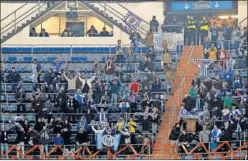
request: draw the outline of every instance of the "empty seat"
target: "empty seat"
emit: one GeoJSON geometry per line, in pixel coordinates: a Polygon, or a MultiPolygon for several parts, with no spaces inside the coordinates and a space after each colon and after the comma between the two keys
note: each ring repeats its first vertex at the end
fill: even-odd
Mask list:
{"type": "Polygon", "coordinates": [[[41,53],[42,51],[43,50],[39,47],[34,47],[33,49],[33,53],[41,53]]]}
{"type": "Polygon", "coordinates": [[[95,47],[90,47],[88,52],[91,53],[97,53],[97,48],[95,47]]]}
{"type": "Polygon", "coordinates": [[[79,47],[74,47],[76,48],[72,48],[72,53],[81,53],[81,48],[79,47]]]}
{"type": "Polygon", "coordinates": [[[57,58],[55,57],[47,57],[47,61],[51,63],[55,61],[54,60],[57,58]]]}
{"type": "Polygon", "coordinates": [[[81,53],[88,53],[89,52],[89,48],[85,47],[82,47],[81,49],[81,53]]]}
{"type": "Polygon", "coordinates": [[[32,52],[32,48],[22,47],[20,47],[16,50],[18,50],[18,53],[31,53],[32,52]]]}
{"type": "Polygon", "coordinates": [[[16,61],[17,61],[17,57],[10,57],[9,56],[8,61],[12,63],[16,61]]]}
{"type": "Polygon", "coordinates": [[[3,47],[2,49],[2,53],[5,54],[6,52],[6,54],[10,52],[10,48],[8,47],[3,47]]]}
{"type": "Polygon", "coordinates": [[[28,63],[32,62],[32,57],[25,57],[24,56],[23,61],[28,63]]]}

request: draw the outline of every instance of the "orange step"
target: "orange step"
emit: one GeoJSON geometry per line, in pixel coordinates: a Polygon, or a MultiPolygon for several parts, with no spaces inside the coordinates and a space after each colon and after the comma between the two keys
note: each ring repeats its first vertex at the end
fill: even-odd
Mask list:
{"type": "Polygon", "coordinates": [[[198,46],[194,47],[194,51],[195,51],[192,56],[192,58],[190,57],[190,53],[191,47],[189,46],[185,46],[182,53],[179,63],[177,67],[176,74],[174,78],[173,84],[174,90],[174,95],[170,95],[167,102],[166,103],[166,110],[163,116],[163,121],[162,119],[161,127],[157,136],[156,142],[154,145],[154,151],[153,151],[151,159],[173,159],[173,157],[169,150],[172,149],[168,147],[169,141],[169,137],[171,130],[176,122],[178,122],[179,118],[178,116],[180,109],[180,105],[178,105],[178,98],[180,98],[179,103],[180,104],[181,104],[184,95],[188,93],[191,87],[191,83],[196,74],[200,71],[199,70],[198,66],[191,61],[189,60],[191,59],[198,58],[202,58],[202,46],[198,46]],[[182,87],[182,89],[178,89],[181,87],[182,79],[181,81],[182,76],[185,72],[185,81],[182,87]],[[173,111],[171,110],[175,107],[173,111]]]}

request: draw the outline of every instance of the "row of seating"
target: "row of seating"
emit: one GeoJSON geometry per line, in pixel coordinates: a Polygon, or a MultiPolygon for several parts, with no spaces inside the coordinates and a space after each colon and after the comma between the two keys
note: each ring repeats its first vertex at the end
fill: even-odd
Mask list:
{"type": "MultiPolygon", "coordinates": [[[[91,63],[91,64],[97,61],[100,63],[105,63],[107,59],[106,57],[90,57],[72,57],[68,58],[67,62],[72,63],[82,62],[87,63],[91,63]]],[[[14,57],[10,56],[12,57],[3,57],[3,62],[6,63],[30,63],[32,62],[34,58],[30,57],[14,57]]],[[[40,58],[41,57],[37,58],[40,63],[53,63],[56,58],[57,57],[44,57],[40,58]]],[[[132,63],[138,62],[134,60],[133,60],[129,62],[132,63]]],[[[124,63],[126,60],[125,56],[123,59],[124,63]]]]}
{"type": "MultiPolygon", "coordinates": [[[[116,47],[112,46],[114,47],[71,47],[73,48],[67,47],[4,47],[2,48],[2,52],[3,54],[16,53],[16,54],[21,53],[34,53],[34,54],[58,53],[64,54],[69,53],[116,53],[116,47]]],[[[137,49],[137,53],[143,53],[148,52],[149,49],[146,47],[138,47],[137,49]]],[[[183,47],[182,45],[178,45],[177,48],[177,52],[178,52],[182,51],[183,47]]],[[[130,47],[125,47],[128,48],[130,47]]]]}
{"type": "MultiPolygon", "coordinates": [[[[58,53],[62,54],[71,53],[116,53],[116,47],[71,47],[73,48],[67,47],[29,47],[4,47],[2,48],[2,52],[3,54],[16,53],[32,53],[36,54],[41,53],[58,53]]],[[[137,49],[137,53],[143,53],[148,51],[148,48],[146,47],[140,47],[137,49]]]]}

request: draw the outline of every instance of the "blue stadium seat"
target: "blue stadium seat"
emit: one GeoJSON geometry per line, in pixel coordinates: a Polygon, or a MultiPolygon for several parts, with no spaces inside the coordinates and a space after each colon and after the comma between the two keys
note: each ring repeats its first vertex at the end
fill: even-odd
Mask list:
{"type": "Polygon", "coordinates": [[[89,53],[97,53],[97,48],[95,47],[90,47],[89,49],[89,53]]]}
{"type": "Polygon", "coordinates": [[[13,62],[17,61],[17,57],[10,57],[9,56],[8,61],[13,63],[13,62]]]}
{"type": "Polygon", "coordinates": [[[33,48],[33,53],[42,53],[42,49],[40,47],[37,47],[33,48]]]}
{"type": "Polygon", "coordinates": [[[102,60],[100,61],[105,62],[106,61],[106,57],[102,57],[102,60]]]}
{"type": "Polygon", "coordinates": [[[50,48],[46,47],[42,47],[40,53],[50,53],[50,48]]]}
{"type": "Polygon", "coordinates": [[[24,62],[28,63],[32,62],[32,57],[24,57],[23,60],[24,62]]]}
{"type": "Polygon", "coordinates": [[[79,60],[80,62],[79,57],[71,57],[71,61],[74,62],[79,62],[79,60]]]}
{"type": "Polygon", "coordinates": [[[71,48],[67,47],[64,48],[64,53],[70,53],[71,52],[71,48]]]}
{"type": "Polygon", "coordinates": [[[110,53],[116,53],[116,49],[117,48],[114,47],[110,48],[110,53]]]}
{"type": "Polygon", "coordinates": [[[85,47],[82,47],[81,49],[81,53],[88,53],[89,52],[89,48],[85,47]]]}
{"type": "Polygon", "coordinates": [[[47,57],[47,61],[51,63],[55,61],[54,60],[57,58],[55,57],[47,57]]]}
{"type": "Polygon", "coordinates": [[[76,48],[72,48],[72,53],[81,53],[81,48],[79,47],[74,47],[76,48]]]}
{"type": "Polygon", "coordinates": [[[3,55],[5,53],[9,53],[10,49],[9,47],[3,47],[2,50],[3,55]]]}
{"type": "Polygon", "coordinates": [[[18,53],[18,48],[14,47],[9,49],[9,53],[18,53]]]}

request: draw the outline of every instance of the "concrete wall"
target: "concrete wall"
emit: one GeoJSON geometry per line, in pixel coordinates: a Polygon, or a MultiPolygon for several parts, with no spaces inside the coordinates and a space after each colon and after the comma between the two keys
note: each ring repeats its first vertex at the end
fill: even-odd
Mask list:
{"type": "MultiPolygon", "coordinates": [[[[247,1],[238,1],[238,20],[239,22],[245,19],[246,17],[247,19],[247,1]]],[[[246,27],[247,27],[247,21],[246,19],[243,23],[242,21],[241,28],[246,27]]]]}

